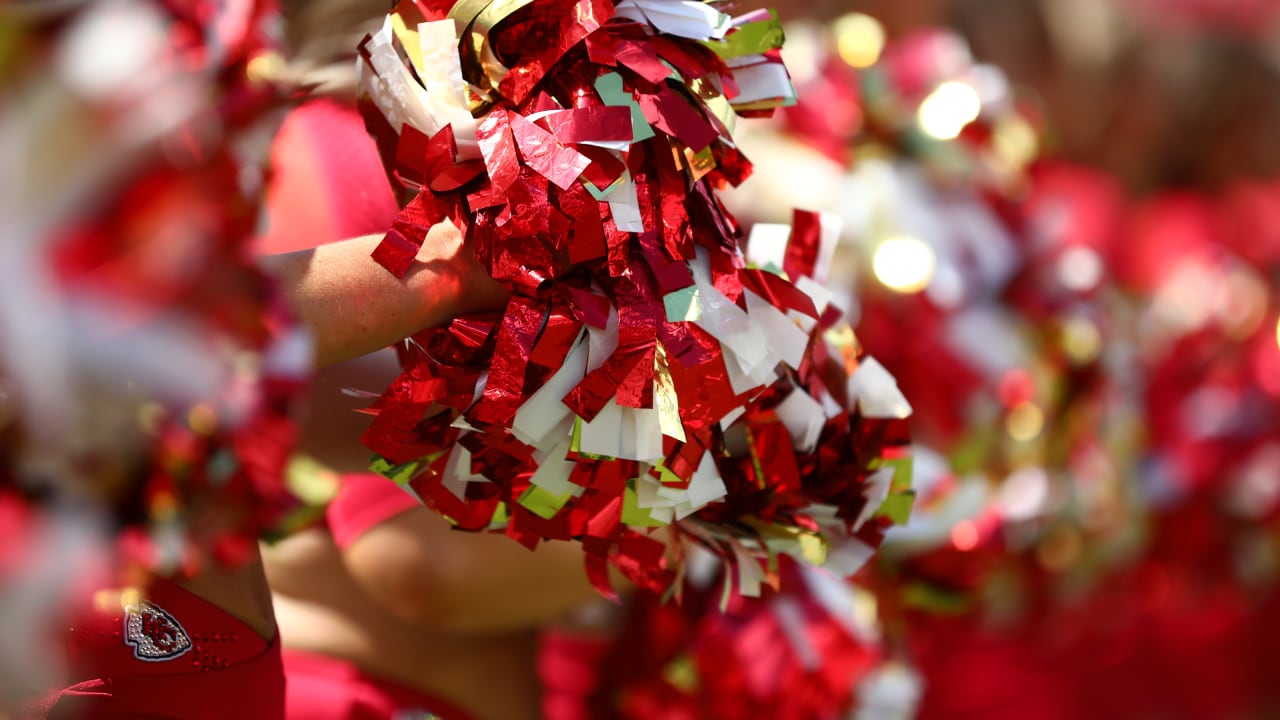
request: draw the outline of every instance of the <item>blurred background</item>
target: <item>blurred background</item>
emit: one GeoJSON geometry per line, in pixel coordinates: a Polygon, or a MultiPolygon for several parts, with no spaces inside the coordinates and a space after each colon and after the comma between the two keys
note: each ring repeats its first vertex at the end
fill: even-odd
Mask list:
{"type": "MultiPolygon", "coordinates": [[[[810,578],[802,600],[774,597],[726,612],[696,596],[679,612],[642,597],[583,622],[602,642],[559,658],[583,682],[560,688],[543,667],[546,718],[757,717],[765,705],[724,700],[752,684],[775,688],[778,718],[1260,720],[1280,717],[1280,380],[1280,6],[1276,0],[751,0],[735,8],[775,7],[786,27],[785,58],[800,100],[771,119],[738,124],[755,175],[725,199],[744,226],[789,222],[793,208],[822,211],[843,224],[830,284],[867,350],[890,370],[913,407],[915,510],[851,586],[810,578]],[[721,663],[725,678],[713,688],[705,668],[721,663]],[[701,687],[689,678],[691,663],[704,663],[701,687]]],[[[182,408],[227,386],[227,403],[169,420],[189,431],[145,463],[224,461],[212,439],[220,418],[248,414],[248,386],[295,394],[306,361],[244,247],[218,247],[227,278],[171,272],[212,261],[196,249],[227,233],[255,237],[254,252],[283,252],[385,228],[397,210],[389,188],[359,185],[382,174],[355,109],[354,46],[388,9],[380,0],[297,0],[269,23],[284,51],[236,55],[254,81],[228,92],[213,71],[201,81],[144,73],[165,48],[159,39],[93,73],[66,71],[62,84],[42,82],[29,66],[90,67],[83,50],[127,28],[152,41],[161,21],[121,0],[116,25],[85,23],[83,42],[45,47],[15,25],[0,26],[0,77],[7,81],[0,145],[6,162],[0,227],[0,482],[27,472],[66,486],[112,488],[139,468],[113,465],[136,442],[138,420],[164,416],[115,371],[139,369],[182,408]],[[125,303],[124,316],[189,300],[189,311],[233,340],[205,345],[160,331],[161,348],[120,343],[105,363],[100,339],[87,332],[104,307],[92,287],[28,312],[31,297],[49,297],[41,239],[54,226],[93,260],[98,234],[61,232],[66,207],[83,207],[111,237],[156,238],[157,228],[186,227],[190,244],[129,248],[117,281],[154,280],[155,294],[125,303]],[[185,186],[165,171],[148,180],[173,192],[98,206],[114,173],[177,157],[167,132],[185,122],[201,130],[216,171],[185,186]],[[244,111],[268,79],[299,87],[291,105],[244,111]],[[191,207],[217,207],[231,196],[240,215],[209,211],[192,231],[191,207]],[[147,365],[180,347],[183,373],[147,365]],[[217,112],[174,118],[164,108],[201,108],[216,98],[217,112]],[[273,160],[270,174],[243,160],[250,147],[273,160]],[[31,386],[49,390],[47,407],[22,395],[31,386]],[[245,307],[227,307],[225,288],[240,288],[245,307]],[[320,195],[343,207],[332,215],[315,209],[320,195]]],[[[109,520],[85,501],[47,520],[0,492],[0,573],[33,581],[30,592],[0,582],[0,699],[50,682],[29,653],[57,592],[98,565],[109,520]]],[[[384,385],[394,364],[377,358],[321,374],[312,382],[302,444],[328,469],[300,473],[318,505],[333,497],[334,471],[364,470],[359,392],[384,385]]],[[[126,510],[178,535],[173,496],[151,493],[126,510]]],[[[192,179],[203,165],[172,162],[175,175],[192,179]]],[[[184,563],[173,536],[167,567],[184,563]]],[[[72,262],[56,280],[78,277],[72,262]]]]}
{"type": "Polygon", "coordinates": [[[838,267],[861,341],[893,372],[915,409],[917,504],[910,525],[895,534],[864,582],[874,589],[889,668],[863,685],[864,704],[895,696],[925,718],[1263,718],[1280,714],[1270,655],[1279,645],[1276,507],[1280,489],[1280,143],[1279,6],[1270,2],[1146,0],[922,0],[915,2],[780,3],[788,29],[787,57],[801,100],[770,124],[749,126],[741,140],[758,171],[735,199],[738,213],[757,220],[785,221],[791,205],[828,211],[845,220],[838,267]]]}

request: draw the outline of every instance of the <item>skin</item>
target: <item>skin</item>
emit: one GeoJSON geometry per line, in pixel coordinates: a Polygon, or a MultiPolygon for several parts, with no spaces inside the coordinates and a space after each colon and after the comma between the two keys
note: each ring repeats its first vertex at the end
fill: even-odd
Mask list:
{"type": "MultiPolygon", "coordinates": [[[[538,630],[586,603],[602,602],[584,578],[581,549],[569,543],[545,543],[534,553],[503,536],[454,532],[444,519],[423,507],[389,518],[340,551],[326,530],[307,530],[263,549],[267,577],[274,592],[274,608],[283,646],[347,660],[368,672],[446,699],[480,718],[509,719],[536,718],[540,692],[535,671],[538,630]],[[495,677],[501,677],[500,692],[495,692],[495,677]]],[[[313,384],[310,415],[302,425],[303,445],[312,456],[339,472],[366,472],[368,452],[359,441],[369,418],[351,410],[368,402],[338,393],[341,387],[382,388],[398,371],[398,363],[386,352],[320,371],[313,384]]]]}
{"type": "Polygon", "coordinates": [[[450,223],[439,223],[430,229],[415,264],[402,279],[393,276],[369,257],[382,238],[377,234],[325,245],[316,248],[264,258],[263,265],[277,277],[304,325],[314,333],[316,365],[327,366],[375,352],[428,327],[444,324],[456,315],[500,306],[508,295],[463,248],[461,233],[450,223]]]}
{"type": "Polygon", "coordinates": [[[567,543],[545,544],[533,553],[504,537],[454,532],[443,519],[425,508],[411,510],[378,525],[341,552],[326,532],[318,530],[303,532],[265,551],[267,572],[275,593],[276,616],[284,646],[348,660],[368,672],[443,698],[481,720],[533,720],[539,716],[540,689],[535,670],[538,630],[586,602],[601,602],[584,577],[580,550],[567,543]]]}
{"type": "MultiPolygon", "coordinates": [[[[395,278],[369,256],[382,236],[366,236],[296,252],[262,258],[263,265],[279,279],[300,319],[314,334],[316,364],[322,368],[373,353],[425,328],[444,323],[457,314],[500,306],[508,295],[463,248],[461,234],[452,224],[442,223],[430,228],[414,267],[402,278],[395,278]]],[[[212,564],[181,585],[218,605],[268,639],[274,637],[276,624],[269,588],[260,557],[254,556],[241,566],[229,570],[212,564]]],[[[349,435],[353,442],[360,435],[356,433],[349,435]]]]}
{"type": "MultiPolygon", "coordinates": [[[[586,581],[580,547],[567,543],[545,543],[533,553],[505,537],[452,531],[446,520],[423,507],[399,515],[369,530],[345,549],[339,549],[326,530],[308,530],[261,549],[272,596],[253,596],[268,631],[278,626],[284,647],[348,660],[370,673],[446,699],[480,719],[516,720],[537,718],[540,695],[535,656],[538,631],[587,603],[604,603],[586,581]]],[[[366,259],[379,238],[365,238],[282,257],[290,264],[310,255],[303,281],[291,284],[305,319],[308,306],[329,329],[356,327],[356,337],[321,339],[316,355],[325,362],[396,341],[405,333],[447,320],[453,313],[494,306],[506,298],[460,251],[460,239],[450,225],[439,225],[429,235],[418,265],[402,282],[366,259]],[[366,293],[376,294],[381,310],[361,312],[392,327],[369,328],[350,313],[350,297],[361,303],[366,293]],[[345,266],[374,266],[373,278],[332,277],[330,271],[345,266]]],[[[369,401],[344,395],[342,389],[381,390],[400,372],[394,354],[385,350],[319,369],[313,378],[301,429],[301,448],[314,458],[339,473],[366,472],[369,451],[359,442],[370,418],[354,411],[369,401]]],[[[266,587],[260,570],[252,576],[254,588],[266,587]]]]}

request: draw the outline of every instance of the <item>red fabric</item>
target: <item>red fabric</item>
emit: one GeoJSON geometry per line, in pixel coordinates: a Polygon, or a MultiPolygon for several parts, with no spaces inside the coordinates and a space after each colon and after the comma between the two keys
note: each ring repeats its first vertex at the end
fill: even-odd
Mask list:
{"type": "Polygon", "coordinates": [[[346,549],[359,537],[377,525],[414,508],[422,506],[421,502],[409,492],[381,475],[366,473],[341,476],[338,493],[326,509],[326,520],[335,543],[339,548],[346,549]]]}
{"type": "Polygon", "coordinates": [[[443,720],[469,720],[471,716],[444,700],[419,690],[368,674],[351,662],[333,657],[286,649],[284,653],[284,663],[288,684],[285,720],[390,720],[403,717],[418,717],[415,713],[425,713],[443,720]]]}
{"type": "Polygon", "coordinates": [[[284,713],[285,680],[278,641],[265,641],[249,627],[212,604],[170,582],[156,581],[145,594],[149,618],[166,618],[158,623],[130,623],[130,612],[83,612],[67,634],[68,674],[74,684],[51,695],[22,717],[55,720],[131,719],[218,720],[278,720],[284,713]],[[157,639],[164,647],[173,649],[169,657],[148,657],[137,645],[139,635],[157,639]],[[181,643],[168,643],[178,635],[187,639],[181,643]]]}
{"type": "Polygon", "coordinates": [[[329,99],[317,99],[302,104],[288,115],[276,137],[271,154],[272,176],[266,202],[267,228],[255,243],[255,251],[262,254],[281,253],[310,248],[351,237],[383,233],[390,228],[399,208],[383,169],[374,142],[366,133],[363,120],[355,109],[329,99]]]}
{"type": "Polygon", "coordinates": [[[611,638],[579,635],[549,629],[541,636],[538,657],[538,675],[543,687],[542,716],[547,720],[591,720],[591,699],[599,690],[601,681],[600,666],[607,658],[612,647],[611,638]]]}

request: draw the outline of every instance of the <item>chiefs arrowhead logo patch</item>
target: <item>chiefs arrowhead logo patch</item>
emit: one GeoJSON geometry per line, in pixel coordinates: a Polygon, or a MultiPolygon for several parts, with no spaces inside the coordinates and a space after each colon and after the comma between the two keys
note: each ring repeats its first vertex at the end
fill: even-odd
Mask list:
{"type": "Polygon", "coordinates": [[[174,659],[188,652],[192,647],[192,641],[185,631],[175,618],[158,606],[144,600],[125,606],[124,631],[124,642],[132,647],[134,657],[140,660],[150,662],[160,662],[174,659]]]}

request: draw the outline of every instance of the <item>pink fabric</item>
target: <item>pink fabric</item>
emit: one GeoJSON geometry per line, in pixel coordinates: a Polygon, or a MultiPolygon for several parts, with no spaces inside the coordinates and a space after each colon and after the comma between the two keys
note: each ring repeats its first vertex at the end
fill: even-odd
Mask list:
{"type": "Polygon", "coordinates": [[[398,212],[398,206],[381,164],[374,141],[366,134],[360,114],[352,107],[327,99],[316,99],[302,104],[289,114],[276,137],[271,156],[272,176],[267,195],[267,226],[255,245],[256,252],[268,254],[306,249],[348,238],[386,232],[398,212]]]}
{"type": "Polygon", "coordinates": [[[348,474],[341,477],[338,493],[326,509],[326,519],[335,544],[340,548],[345,549],[361,536],[377,525],[412,509],[422,506],[418,499],[385,477],[370,473],[358,474],[348,474]]]}
{"type": "Polygon", "coordinates": [[[443,720],[470,720],[471,716],[439,697],[366,673],[354,664],[342,659],[285,648],[284,665],[288,683],[285,720],[396,720],[411,717],[417,720],[419,712],[443,720]]]}
{"type": "Polygon", "coordinates": [[[614,645],[609,638],[550,630],[542,634],[538,656],[538,675],[543,687],[542,716],[547,720],[592,720],[594,709],[593,704],[601,688],[601,666],[607,659],[614,645]]]}

